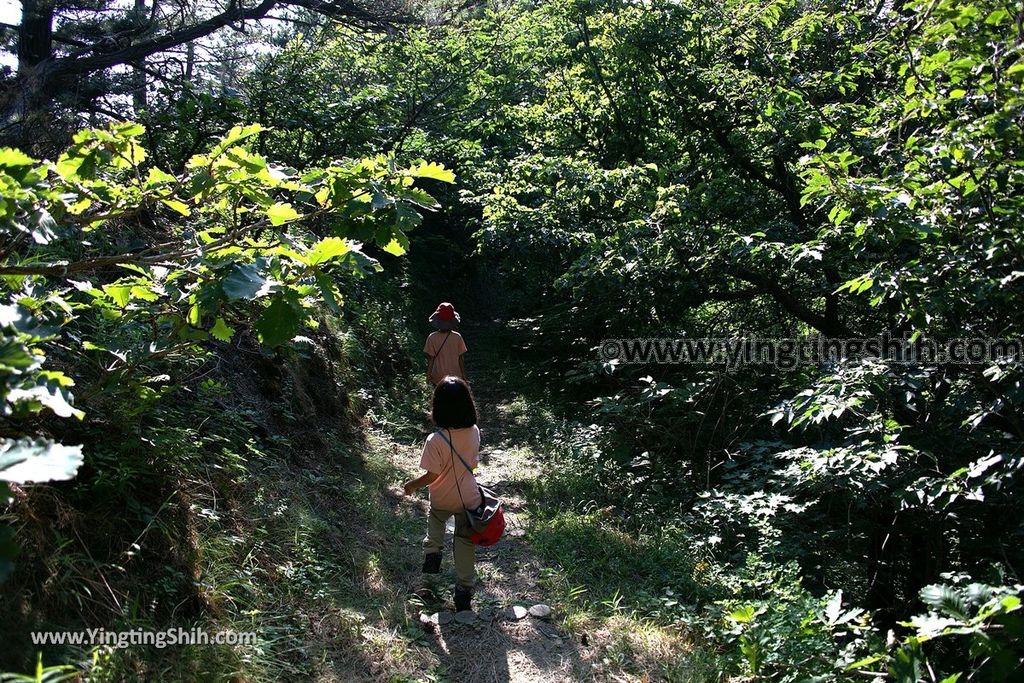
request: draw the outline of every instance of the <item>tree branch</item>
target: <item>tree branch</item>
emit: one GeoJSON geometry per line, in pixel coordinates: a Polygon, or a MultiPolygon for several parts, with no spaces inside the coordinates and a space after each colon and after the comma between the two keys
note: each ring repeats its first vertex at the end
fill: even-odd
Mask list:
{"type": "Polygon", "coordinates": [[[819,314],[799,300],[786,286],[775,278],[741,267],[732,267],[728,273],[755,286],[770,296],[785,310],[798,319],[814,328],[825,335],[836,338],[850,338],[857,337],[856,333],[833,317],[819,314]]]}
{"type": "Polygon", "coordinates": [[[41,62],[38,66],[43,83],[51,83],[59,79],[86,74],[119,65],[132,63],[153,55],[205,37],[230,24],[261,19],[277,6],[289,6],[302,7],[335,19],[347,19],[367,24],[396,23],[410,23],[410,18],[403,16],[378,16],[358,6],[351,0],[334,0],[330,2],[319,0],[264,0],[250,9],[245,9],[234,2],[223,12],[197,24],[172,31],[109,53],[84,56],[58,58],[41,62]]]}
{"type": "Polygon", "coordinates": [[[88,57],[66,58],[58,58],[39,64],[45,71],[44,79],[49,80],[70,76],[80,75],[145,58],[151,55],[206,36],[235,21],[260,19],[279,3],[279,0],[265,0],[248,11],[232,8],[201,23],[174,31],[112,52],[88,57]]]}

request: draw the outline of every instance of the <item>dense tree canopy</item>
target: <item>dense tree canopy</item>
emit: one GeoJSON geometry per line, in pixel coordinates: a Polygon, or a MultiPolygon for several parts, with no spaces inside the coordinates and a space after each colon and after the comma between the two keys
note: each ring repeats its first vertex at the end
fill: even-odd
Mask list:
{"type": "Polygon", "coordinates": [[[226,27],[247,24],[287,5],[342,21],[307,20],[276,28],[275,48],[249,53],[233,91],[173,75],[169,60],[160,63],[161,90],[124,107],[123,122],[80,131],[53,163],[10,149],[0,151],[0,271],[4,285],[2,360],[5,405],[0,466],[76,469],[83,451],[49,415],[82,419],[94,405],[144,395],[156,412],[177,381],[153,379],[250,331],[264,347],[287,347],[324,310],[340,315],[345,282],[417,247],[472,264],[501,292],[499,308],[539,397],[560,407],[566,423],[551,432],[550,486],[561,516],[536,533],[599,509],[615,513],[625,533],[650,534],[695,554],[700,578],[633,608],[686,629],[720,654],[720,672],[766,680],[1012,680],[1020,674],[1024,393],[1022,284],[1024,280],[1024,8],[1002,0],[776,0],[676,1],[561,0],[408,8],[286,1],[222,7],[146,6],[103,14],[103,8],[25,3],[17,75],[7,81],[7,107],[39,97],[51,104],[66,83],[152,58],[226,27]],[[606,339],[722,339],[897,340],[889,358],[856,353],[794,364],[629,363],[600,354],[606,339]],[[966,363],[913,358],[922,344],[972,339],[993,352],[966,363]]]}

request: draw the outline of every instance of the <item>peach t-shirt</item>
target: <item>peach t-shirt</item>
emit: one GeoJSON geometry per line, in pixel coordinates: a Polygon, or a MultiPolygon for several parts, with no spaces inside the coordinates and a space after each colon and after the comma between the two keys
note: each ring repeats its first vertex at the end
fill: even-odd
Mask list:
{"type": "Polygon", "coordinates": [[[474,476],[459,460],[459,455],[470,468],[477,468],[480,443],[480,432],[477,426],[466,428],[442,430],[449,439],[458,455],[452,452],[447,442],[436,432],[428,436],[424,445],[420,465],[425,470],[439,475],[435,481],[428,486],[431,506],[439,510],[452,511],[463,511],[464,507],[472,509],[480,505],[481,499],[474,476]]]}
{"type": "Polygon", "coordinates": [[[459,365],[459,357],[468,350],[462,336],[458,332],[436,331],[428,336],[424,349],[425,354],[435,357],[431,367],[430,378],[431,383],[437,385],[445,376],[452,375],[458,377],[462,377],[459,365]]]}

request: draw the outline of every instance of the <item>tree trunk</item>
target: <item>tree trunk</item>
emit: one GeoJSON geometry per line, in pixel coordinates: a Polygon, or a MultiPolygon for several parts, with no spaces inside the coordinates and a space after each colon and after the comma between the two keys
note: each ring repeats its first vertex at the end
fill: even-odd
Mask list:
{"type": "MultiPolygon", "coordinates": [[[[146,57],[140,57],[132,62],[133,72],[133,81],[132,88],[134,110],[137,116],[146,106],[147,102],[147,96],[146,92],[147,82],[145,69],[146,57]]],[[[135,9],[140,21],[143,16],[145,9],[145,0],[135,0],[135,9]]]]}
{"type": "Polygon", "coordinates": [[[193,42],[189,42],[186,46],[186,64],[184,76],[184,81],[189,84],[192,84],[194,75],[195,57],[195,47],[193,42]]]}
{"type": "Polygon", "coordinates": [[[19,147],[35,154],[35,143],[39,142],[41,131],[47,127],[48,121],[43,117],[37,115],[39,102],[47,97],[43,92],[46,86],[47,74],[46,68],[53,58],[53,25],[55,8],[52,0],[22,0],[22,20],[19,28],[17,49],[18,65],[18,77],[0,91],[0,122],[5,126],[3,144],[19,147]]]}
{"type": "Polygon", "coordinates": [[[52,57],[52,40],[54,9],[53,3],[49,0],[22,0],[22,21],[19,32],[18,47],[18,70],[21,75],[31,77],[33,68],[40,63],[52,57]]]}
{"type": "Polygon", "coordinates": [[[894,607],[896,603],[896,573],[894,563],[895,549],[899,543],[894,523],[896,518],[895,511],[889,506],[870,505],[864,515],[869,525],[867,543],[866,563],[868,586],[865,598],[865,605],[876,612],[876,617],[884,629],[894,627],[896,622],[894,607]]]}

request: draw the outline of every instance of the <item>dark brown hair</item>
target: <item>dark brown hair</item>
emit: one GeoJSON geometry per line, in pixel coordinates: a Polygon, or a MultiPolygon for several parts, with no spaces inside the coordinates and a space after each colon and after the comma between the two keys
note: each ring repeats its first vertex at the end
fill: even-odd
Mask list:
{"type": "Polygon", "coordinates": [[[477,411],[471,390],[468,384],[460,378],[453,376],[447,376],[437,384],[433,392],[431,410],[431,419],[438,428],[453,429],[470,427],[476,425],[478,420],[477,411]]]}

